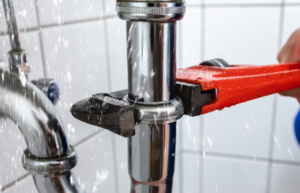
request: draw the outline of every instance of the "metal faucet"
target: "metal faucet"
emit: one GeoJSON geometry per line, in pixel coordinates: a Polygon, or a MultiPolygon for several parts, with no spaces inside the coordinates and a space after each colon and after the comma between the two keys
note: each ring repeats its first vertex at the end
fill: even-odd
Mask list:
{"type": "Polygon", "coordinates": [[[111,93],[102,93],[94,95],[91,98],[82,100],[72,106],[71,111],[74,117],[87,123],[102,127],[125,137],[129,137],[128,142],[128,169],[131,180],[131,193],[171,193],[173,180],[175,156],[176,136],[176,120],[180,119],[184,113],[183,104],[182,100],[177,96],[176,89],[176,21],[182,19],[185,12],[185,2],[182,0],[141,0],[137,1],[133,0],[117,0],[116,9],[120,18],[126,20],[127,40],[128,84],[128,90],[119,91],[111,93]]]}
{"type": "Polygon", "coordinates": [[[55,99],[52,90],[53,82],[45,80],[41,82],[36,80],[36,86],[27,80],[30,69],[26,57],[26,52],[21,48],[12,0],[3,0],[4,9],[8,26],[8,31],[11,43],[12,50],[8,53],[9,57],[9,71],[0,68],[0,112],[11,119],[17,125],[25,139],[28,148],[24,152],[22,157],[23,167],[32,174],[34,181],[39,192],[44,193],[59,193],[64,192],[69,193],[76,192],[84,193],[70,170],[77,164],[77,156],[75,150],[68,142],[63,123],[50,99],[55,99]],[[48,100],[45,91],[50,92],[51,96],[48,100]],[[37,86],[44,89],[40,90],[37,86]],[[46,90],[44,86],[48,86],[46,90]]]}

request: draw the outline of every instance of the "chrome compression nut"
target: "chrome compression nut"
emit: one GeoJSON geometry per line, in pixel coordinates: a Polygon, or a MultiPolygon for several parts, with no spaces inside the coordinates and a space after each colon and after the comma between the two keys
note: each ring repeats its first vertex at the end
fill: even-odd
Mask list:
{"type": "Polygon", "coordinates": [[[25,74],[25,75],[29,73],[30,71],[30,67],[27,61],[26,51],[21,49],[19,50],[11,50],[8,54],[9,61],[10,67],[10,71],[11,71],[18,74],[25,74]]]}
{"type": "Polygon", "coordinates": [[[186,11],[185,1],[154,1],[156,2],[149,0],[151,1],[142,1],[136,2],[132,1],[126,2],[121,1],[117,1],[116,10],[118,14],[119,17],[124,20],[133,21],[143,21],[166,22],[174,22],[180,20],[183,16],[186,11]]]}
{"type": "Polygon", "coordinates": [[[47,176],[58,174],[61,174],[65,172],[69,171],[74,167],[76,166],[77,162],[77,156],[76,152],[73,147],[70,144],[69,148],[69,152],[66,154],[59,157],[44,158],[40,158],[36,157],[31,154],[30,153],[28,149],[25,150],[23,155],[22,158],[23,168],[32,174],[35,174],[47,176]]]}
{"type": "MultiPolygon", "coordinates": [[[[149,105],[134,103],[134,117],[136,122],[140,124],[140,123],[145,124],[162,124],[175,122],[180,119],[183,115],[184,113],[184,109],[183,104],[181,98],[177,96],[176,98],[171,101],[167,103],[159,103],[156,105],[149,105]]],[[[132,103],[129,99],[128,101],[128,96],[125,96],[123,100],[132,103]]]]}

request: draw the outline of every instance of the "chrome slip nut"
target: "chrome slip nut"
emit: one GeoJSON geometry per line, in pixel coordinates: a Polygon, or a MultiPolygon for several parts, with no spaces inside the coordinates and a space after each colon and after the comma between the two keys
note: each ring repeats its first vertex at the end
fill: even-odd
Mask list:
{"type": "Polygon", "coordinates": [[[27,61],[26,51],[21,49],[19,50],[11,50],[8,54],[9,61],[10,67],[10,71],[11,71],[18,74],[26,74],[30,73],[30,66],[27,61]]]}
{"type": "Polygon", "coordinates": [[[122,19],[130,21],[142,21],[165,22],[174,22],[180,20],[183,16],[186,11],[185,1],[171,2],[123,2],[117,1],[116,10],[118,14],[118,16],[122,19]]]}
{"type": "Polygon", "coordinates": [[[61,174],[65,172],[69,171],[74,167],[76,166],[77,162],[77,157],[76,152],[73,147],[70,144],[69,148],[69,152],[66,154],[59,157],[41,158],[36,157],[31,154],[28,149],[25,150],[23,155],[22,158],[23,168],[32,174],[36,174],[41,175],[48,176],[56,174],[61,174]]]}
{"type": "MultiPolygon", "coordinates": [[[[155,105],[148,105],[137,103],[134,104],[134,117],[136,122],[140,124],[140,123],[145,124],[161,124],[170,123],[174,122],[178,120],[182,117],[184,113],[184,109],[183,104],[181,98],[177,96],[176,98],[166,103],[163,103],[155,105]]],[[[123,98],[125,100],[132,103],[128,98],[128,96],[127,96],[123,98]]]]}

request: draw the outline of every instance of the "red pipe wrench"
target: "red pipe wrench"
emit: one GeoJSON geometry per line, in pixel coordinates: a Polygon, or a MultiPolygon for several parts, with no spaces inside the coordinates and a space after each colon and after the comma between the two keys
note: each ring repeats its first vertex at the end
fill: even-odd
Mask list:
{"type": "MultiPolygon", "coordinates": [[[[282,64],[258,66],[256,65],[231,65],[228,67],[221,67],[200,65],[191,67],[184,69],[177,69],[177,82],[192,83],[197,85],[201,85],[202,93],[211,93],[212,99],[206,104],[202,104],[202,112],[199,114],[205,114],[216,110],[220,110],[226,107],[230,107],[234,105],[272,94],[300,87],[300,63],[292,63],[288,64],[282,64]]],[[[197,96],[201,98],[201,95],[197,96]]]]}

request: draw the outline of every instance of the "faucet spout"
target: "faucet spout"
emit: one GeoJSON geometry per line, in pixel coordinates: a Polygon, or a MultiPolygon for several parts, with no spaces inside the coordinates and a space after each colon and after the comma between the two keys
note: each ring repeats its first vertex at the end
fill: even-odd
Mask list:
{"type": "Polygon", "coordinates": [[[26,79],[25,75],[20,75],[0,69],[0,112],[7,116],[15,122],[23,135],[27,144],[29,152],[36,157],[45,158],[59,156],[68,153],[69,145],[63,124],[55,108],[43,92],[26,79]]]}

